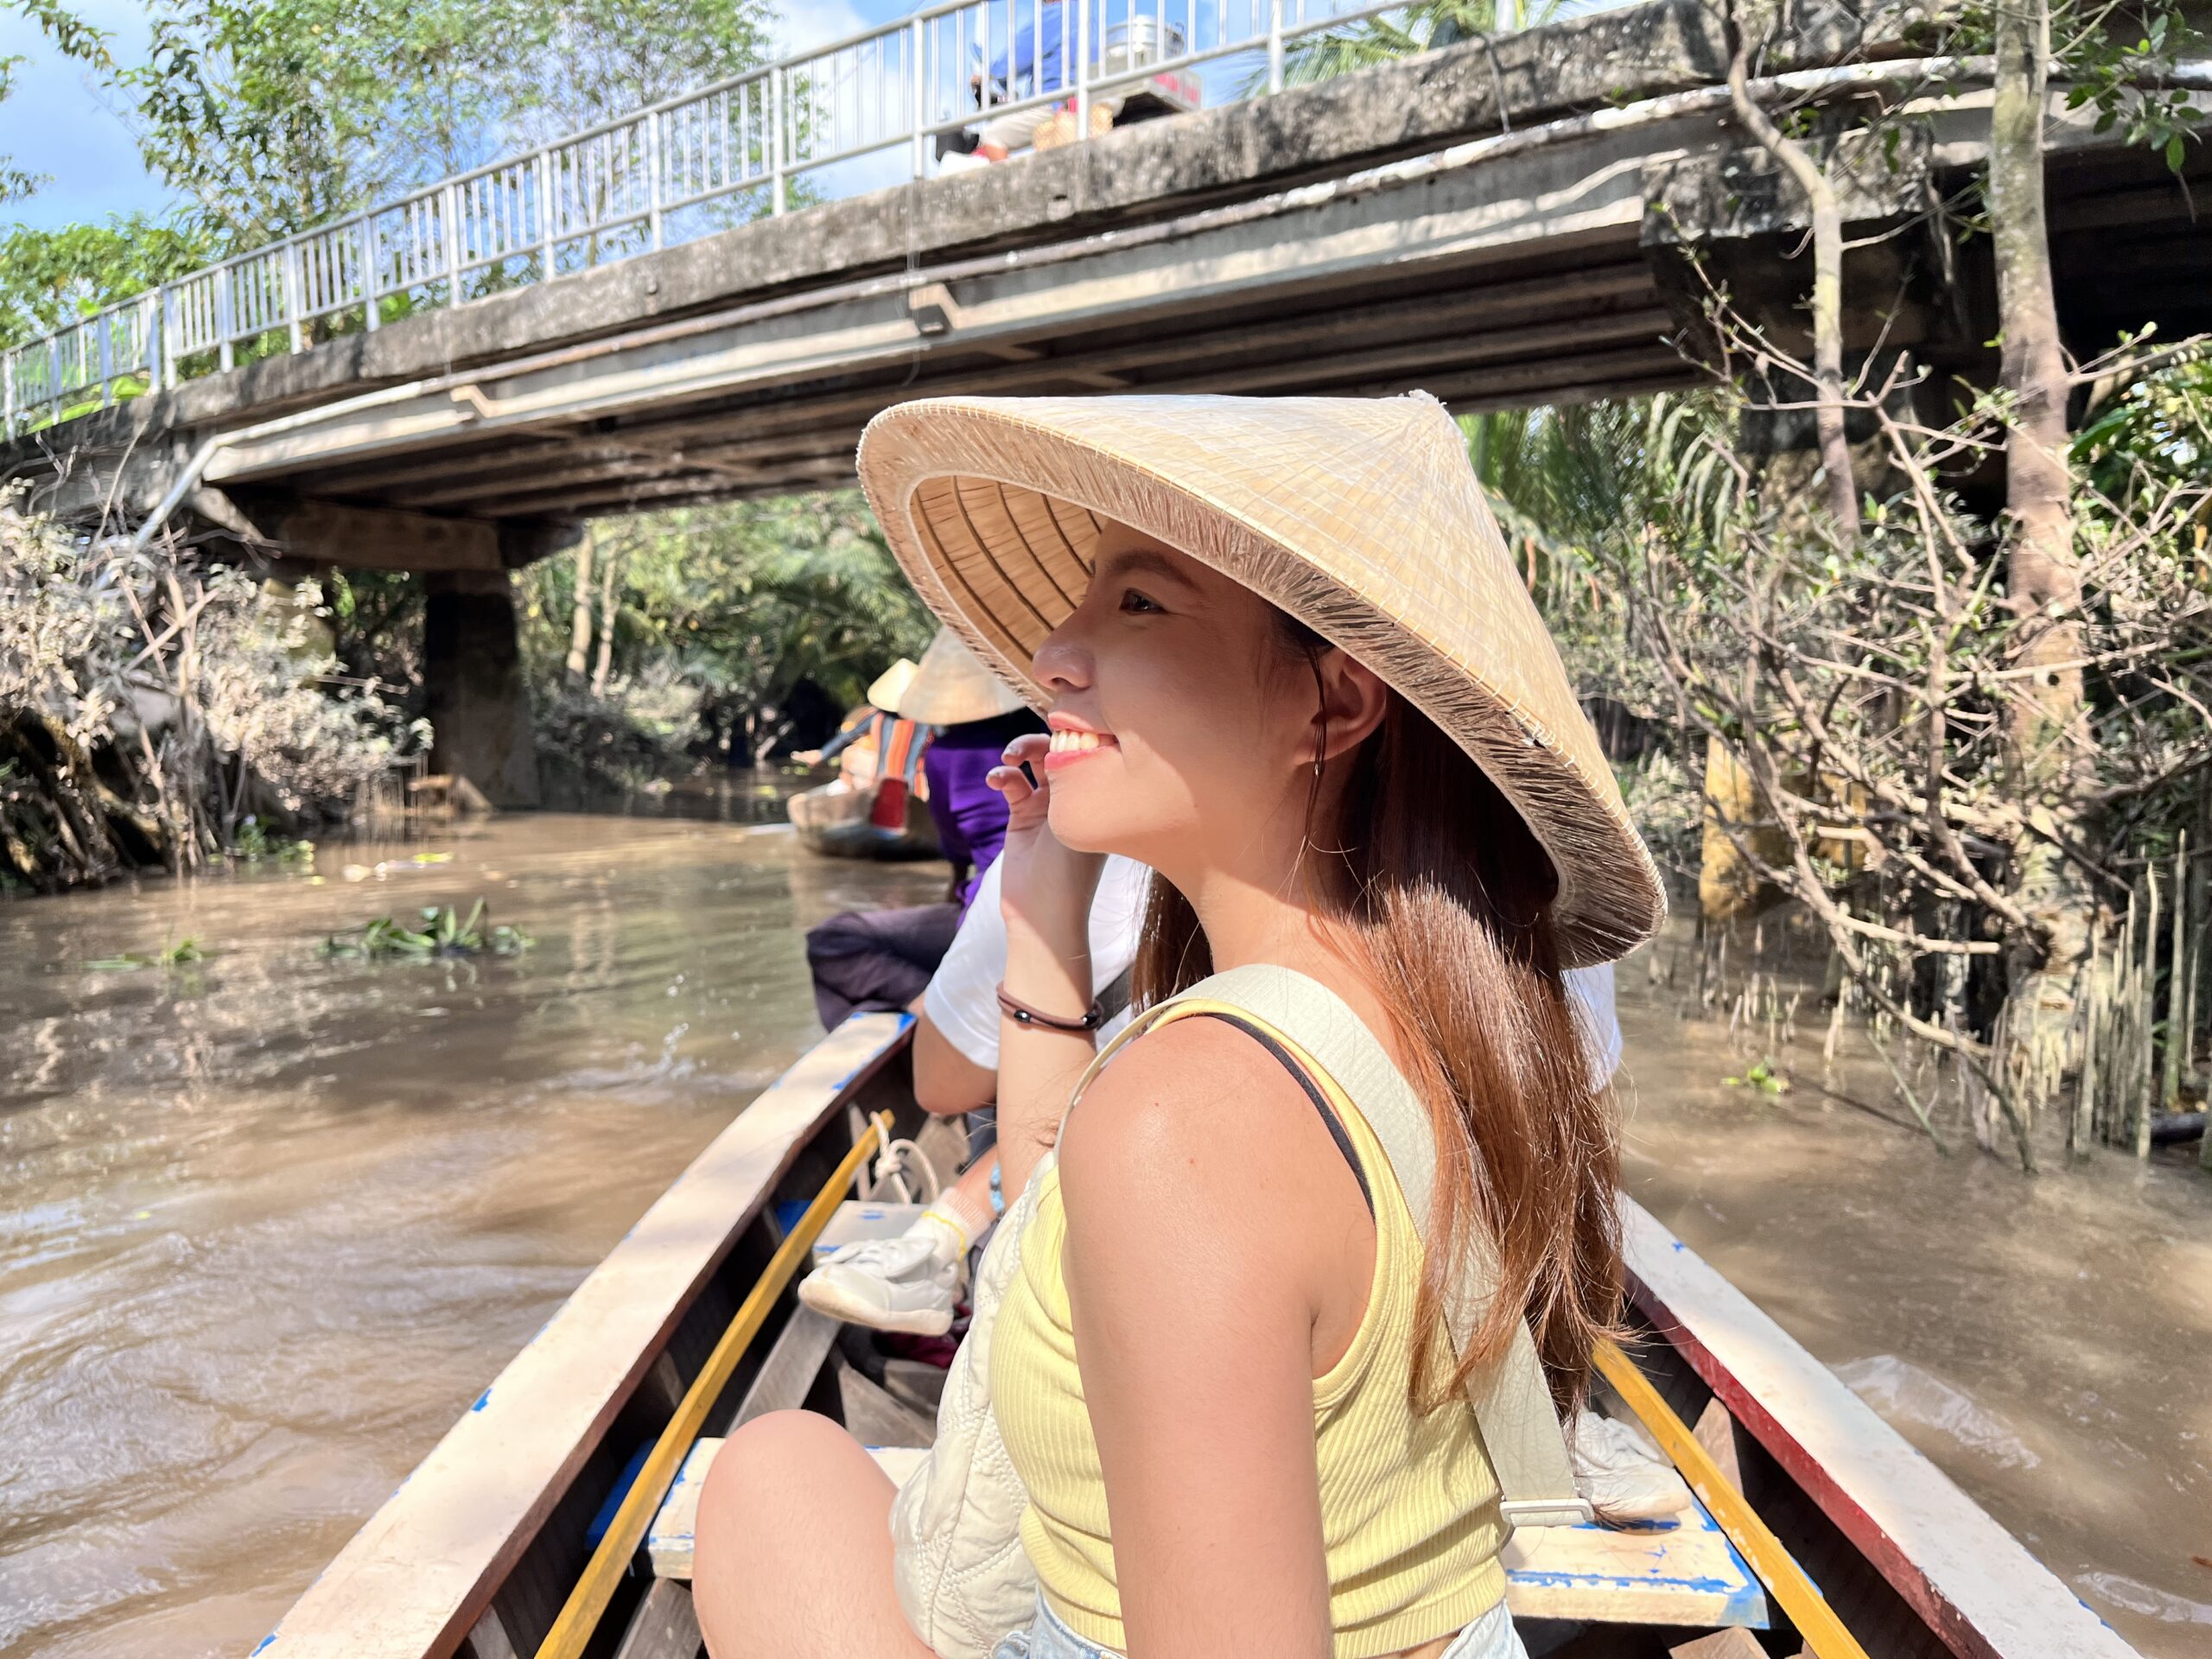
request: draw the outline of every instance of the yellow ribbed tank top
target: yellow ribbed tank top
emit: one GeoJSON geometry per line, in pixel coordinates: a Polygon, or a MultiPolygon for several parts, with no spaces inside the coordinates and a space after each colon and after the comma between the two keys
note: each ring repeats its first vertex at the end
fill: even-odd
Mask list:
{"type": "MultiPolygon", "coordinates": [[[[1344,1355],[1312,1386],[1319,1493],[1336,1659],[1376,1659],[1451,1633],[1489,1611],[1505,1592],[1499,1554],[1507,1533],[1498,1505],[1499,1490],[1471,1413],[1457,1397],[1427,1415],[1414,1409],[1408,1389],[1423,1248],[1385,1153],[1357,1109],[1325,1073],[1308,1066],[1343,1122],[1374,1200],[1377,1240],[1374,1275],[1364,1314],[1344,1355]]],[[[1020,1263],[1000,1309],[988,1372],[992,1401],[1004,1444],[1031,1497],[1020,1535],[1047,1604],[1079,1636],[1118,1653],[1126,1650],[1103,1480],[1086,1405],[1061,1261],[1066,1225],[1056,1167],[1043,1170],[1020,1263]]],[[[1164,1007],[1154,1023],[1216,1010],[1216,1005],[1193,1001],[1164,1007]]],[[[1437,1332],[1438,1360],[1449,1368],[1448,1339],[1437,1332]]],[[[1220,1010],[1275,1034],[1243,1009],[1220,1010]]]]}

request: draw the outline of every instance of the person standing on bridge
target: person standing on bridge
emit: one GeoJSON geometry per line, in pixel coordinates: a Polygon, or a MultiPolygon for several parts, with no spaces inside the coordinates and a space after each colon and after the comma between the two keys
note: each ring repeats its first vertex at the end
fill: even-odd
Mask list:
{"type": "Polygon", "coordinates": [[[1617,1124],[1580,1034],[1562,969],[1611,960],[1651,935],[1665,914],[1661,883],[1441,406],[1419,395],[1388,400],[1156,397],[922,400],[880,415],[862,438],[859,473],[891,545],[926,602],[1047,716],[1050,733],[1017,741],[992,779],[1010,804],[1000,893],[1009,941],[1000,1003],[1001,1170],[1010,1210],[981,1268],[974,1325],[950,1379],[931,1457],[899,1492],[843,1428],[804,1411],[765,1414],[730,1435],[702,1493],[696,1605],[714,1659],[1110,1659],[1262,1654],[1309,1659],[1521,1659],[1498,1557],[1513,1518],[1554,1518],[1579,1504],[1553,1400],[1578,1402],[1620,1306],[1617,1124]],[[1154,871],[1133,987],[1137,1019],[1103,1055],[1087,921],[1107,855],[1154,871]]]}

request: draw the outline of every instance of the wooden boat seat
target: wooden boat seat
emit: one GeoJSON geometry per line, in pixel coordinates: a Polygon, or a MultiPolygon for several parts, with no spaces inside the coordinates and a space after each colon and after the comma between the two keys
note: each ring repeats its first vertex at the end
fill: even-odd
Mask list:
{"type": "Polygon", "coordinates": [[[1502,1556],[1507,1573],[1509,1606],[1516,1618],[1706,1628],[1769,1628],[1769,1608],[1761,1584],[1705,1509],[1694,1501],[1672,1527],[1608,1528],[1594,1524],[1517,1529],[1502,1556]]]}

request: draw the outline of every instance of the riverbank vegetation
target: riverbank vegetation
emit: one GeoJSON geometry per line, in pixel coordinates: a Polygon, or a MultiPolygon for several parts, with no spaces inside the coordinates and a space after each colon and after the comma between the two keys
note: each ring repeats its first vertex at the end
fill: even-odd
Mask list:
{"type": "Polygon", "coordinates": [[[2033,7],[1962,19],[1941,45],[1993,66],[1989,167],[1948,200],[1920,173],[1909,84],[1841,135],[1812,104],[1764,112],[1746,106],[1759,42],[1738,32],[1732,79],[1742,118],[1810,216],[1811,307],[1804,314],[1739,302],[1698,249],[1681,255],[1703,315],[1684,342],[1719,370],[1713,391],[1627,405],[1484,417],[1471,444],[1587,693],[1624,715],[1630,800],[1697,895],[1702,934],[1720,950],[1768,905],[1786,899],[1826,946],[1835,1031],[1859,1012],[1906,1103],[1929,1128],[1927,1058],[1981,1141],[2032,1168],[2104,1143],[2145,1153],[2186,1101],[2202,1098],[2212,883],[2212,365],[2205,342],[2120,337],[2088,363],[2062,349],[2042,197],[2047,75],[2177,171],[2194,151],[2195,95],[2165,76],[2194,39],[2173,13],[2135,42],[2087,13],[2033,7]],[[1893,276],[1852,283],[1841,199],[1855,190],[1862,244],[1973,250],[1995,268],[1997,334],[1979,365],[1939,372],[1890,338],[1901,302],[1893,276]]]}
{"type": "Polygon", "coordinates": [[[857,490],[712,507],[687,508],[597,523],[574,551],[541,563],[520,579],[524,658],[538,715],[541,758],[585,791],[631,785],[696,765],[751,766],[822,741],[887,663],[925,649],[935,626],[904,579],[857,490]]]}
{"type": "Polygon", "coordinates": [[[372,688],[346,680],[319,630],[313,593],[270,603],[255,576],[237,567],[206,564],[159,542],[141,551],[124,540],[64,537],[0,499],[0,882],[46,892],[103,880],[127,868],[200,869],[245,842],[251,849],[343,815],[410,735],[398,710],[372,688]]]}
{"type": "Polygon", "coordinates": [[[1848,539],[1795,491],[1771,489],[1737,440],[1752,410],[1741,388],[1474,423],[1473,450],[1581,686],[1598,712],[1625,711],[1630,742],[1616,748],[1633,810],[1713,943],[1739,926],[1738,974],[1759,913],[1784,899],[1809,918],[1831,951],[1836,1020],[1862,1014],[1916,1111],[1907,1046],[1940,1052],[1980,1137],[2029,1163],[2058,1146],[2148,1145],[2158,1117],[2202,1092],[2212,804],[2212,357],[2202,347],[2113,359],[2068,451],[2082,597],[2064,612],[2010,603],[2004,580],[2005,527],[1961,482],[2006,442],[2008,406],[1991,397],[1943,427],[1918,426],[1881,396],[1853,399],[1852,416],[1876,432],[1854,457],[1865,507],[1848,539]],[[2028,1053],[2013,990],[2062,947],[2022,891],[2045,852],[2061,861],[2089,896],[2056,1052],[2028,1053]],[[2029,788],[2016,752],[2018,705],[2048,691],[2047,633],[2071,628],[2069,665],[2083,677],[2080,708],[2050,741],[2066,748],[2063,792],[2029,788]]]}

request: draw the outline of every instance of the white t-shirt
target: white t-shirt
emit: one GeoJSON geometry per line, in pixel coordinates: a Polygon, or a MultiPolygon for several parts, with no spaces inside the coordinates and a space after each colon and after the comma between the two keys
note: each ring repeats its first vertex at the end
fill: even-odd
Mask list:
{"type": "MultiPolygon", "coordinates": [[[[931,1021],[957,1051],[976,1066],[995,1071],[999,1064],[1001,1015],[995,989],[1005,976],[1008,946],[1001,899],[1003,859],[998,859],[986,870],[953,941],[924,993],[924,1007],[931,1021]]],[[[1089,925],[1093,986],[1103,990],[1128,969],[1134,959],[1141,931],[1150,870],[1128,858],[1110,855],[1106,860],[1091,909],[1089,925]]],[[[1130,1015],[1126,1008],[1101,1029],[1101,1040],[1120,1030],[1130,1015]]]]}
{"type": "MultiPolygon", "coordinates": [[[[1001,901],[1002,860],[995,860],[984,875],[951,945],[923,995],[927,1017],[956,1050],[977,1067],[995,1071],[999,1064],[1000,1014],[995,989],[1004,976],[1008,947],[1001,901]]],[[[1100,988],[1109,984],[1130,966],[1136,950],[1150,873],[1148,868],[1122,856],[1108,856],[1089,918],[1093,983],[1100,988]]],[[[1613,967],[1568,969],[1563,976],[1590,1052],[1594,1086],[1603,1088],[1618,1067],[1623,1046],[1616,1014],[1613,967]]],[[[1120,1030],[1131,1016],[1126,1008],[1101,1028],[1101,1042],[1120,1030]]]]}
{"type": "Polygon", "coordinates": [[[1563,970],[1562,982],[1573,1006],[1590,1059],[1592,1088],[1601,1090],[1611,1082],[1621,1062],[1623,1042],[1617,1015],[1614,966],[1609,963],[1593,967],[1563,970]]]}

